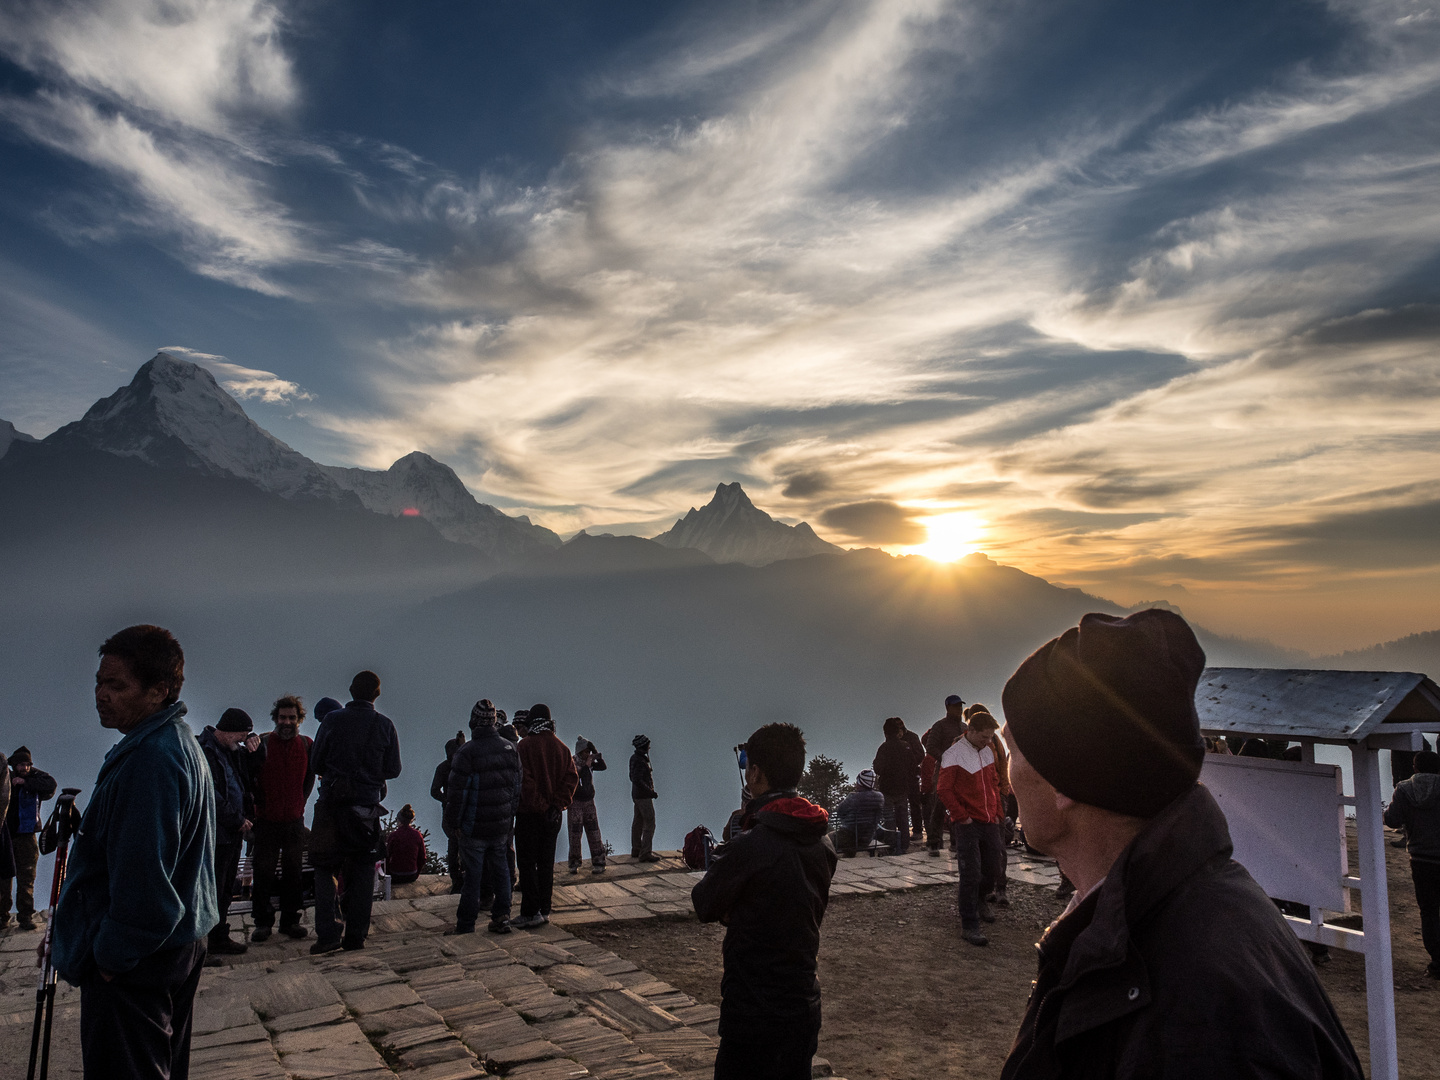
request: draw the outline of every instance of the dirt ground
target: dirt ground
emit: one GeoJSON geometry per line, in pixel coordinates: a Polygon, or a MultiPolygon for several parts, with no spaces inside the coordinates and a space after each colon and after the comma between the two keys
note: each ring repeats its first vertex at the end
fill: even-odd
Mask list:
{"type": "MultiPolygon", "coordinates": [[[[987,932],[991,945],[978,949],[960,940],[952,889],[937,887],[885,894],[835,897],[823,925],[819,971],[824,997],[824,1022],[818,1051],[842,1077],[905,1080],[931,1076],[997,1078],[1023,1013],[1035,967],[1034,943],[1043,927],[1064,907],[1050,891],[1015,882],[1010,885],[1011,906],[987,932]]],[[[1398,1035],[1401,1077],[1430,1080],[1440,1073],[1440,981],[1429,979],[1406,855],[1388,847],[1398,1035]]],[[[589,924],[571,930],[616,952],[701,1001],[718,1004],[723,928],[690,921],[589,924]]],[[[1332,961],[1318,971],[1368,1074],[1368,1047],[1363,956],[1334,950],[1332,961]]]]}

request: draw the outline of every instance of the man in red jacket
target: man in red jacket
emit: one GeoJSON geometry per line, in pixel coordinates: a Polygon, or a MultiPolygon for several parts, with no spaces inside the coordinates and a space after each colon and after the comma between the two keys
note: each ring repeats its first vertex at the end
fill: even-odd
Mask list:
{"type": "Polygon", "coordinates": [[[311,767],[312,739],[297,732],[306,715],[304,703],[297,696],[288,694],[277,699],[270,714],[275,729],[263,737],[251,765],[256,791],[253,860],[254,875],[252,891],[254,928],[251,941],[264,942],[271,936],[275,920],[270,898],[276,893],[276,867],[280,863],[279,897],[281,913],[280,932],[296,939],[307,937],[308,930],[300,924],[302,909],[302,868],[305,807],[314,785],[316,775],[311,767]]]}
{"type": "Polygon", "coordinates": [[[510,924],[516,928],[531,928],[548,922],[551,910],[556,842],[565,810],[570,806],[579,782],[578,771],[570,751],[556,735],[548,705],[536,704],[529,710],[528,733],[518,745],[522,771],[521,795],[515,823],[515,844],[522,897],[521,916],[510,924]]]}
{"type": "Polygon", "coordinates": [[[979,947],[989,943],[979,924],[995,919],[981,892],[981,880],[1004,881],[1004,852],[999,823],[1003,815],[995,753],[991,744],[999,724],[990,713],[974,713],[964,734],[946,750],[941,761],[937,791],[950,816],[959,866],[959,909],[964,940],[979,947]]]}

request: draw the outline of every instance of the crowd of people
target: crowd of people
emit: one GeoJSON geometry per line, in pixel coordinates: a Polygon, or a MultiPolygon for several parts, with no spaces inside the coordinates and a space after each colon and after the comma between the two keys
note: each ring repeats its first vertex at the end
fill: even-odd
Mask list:
{"type": "MultiPolygon", "coordinates": [[[[934,856],[951,843],[959,865],[960,935],[976,946],[1006,900],[1006,834],[1020,824],[1028,847],[1056,857],[1074,891],[1064,912],[1040,938],[1038,976],[1003,1078],[1161,1075],[1203,1061],[1205,1075],[1360,1077],[1357,1056],[1294,933],[1231,852],[1226,818],[1198,779],[1205,750],[1193,698],[1205,657],[1184,619],[1158,609],[1120,618],[1092,614],[1029,657],[1004,686],[1002,724],[986,705],[947,698],[945,716],[917,736],[896,716],[883,723],[884,741],[834,815],[797,793],[806,762],[804,733],[792,724],[765,724],[739,748],[748,793],[691,897],[699,919],[726,925],[716,1078],[808,1078],[822,1018],[816,959],[838,853],[852,857],[877,842],[896,855],[923,839],[934,856]]],[[[205,957],[245,951],[248,943],[231,939],[228,914],[243,840],[253,843],[253,944],[280,933],[304,939],[301,863],[306,852],[315,872],[312,954],[365,948],[388,783],[402,773],[397,726],[376,708],[382,682],[369,670],[351,679],[348,704],[328,697],[315,702],[316,737],[299,735],[306,705],[292,693],[275,700],[265,734],[242,709],[229,709],[197,736],[185,721],[183,650],[168,630],[133,625],[102,644],[94,698],[101,724],[122,736],[105,757],[70,852],[68,876],[39,955],[81,990],[81,1044],[86,1076],[184,1077],[194,996],[205,957]],[[309,830],[305,809],[318,784],[309,830]]],[[[590,740],[560,741],[551,710],[541,702],[510,717],[481,698],[435,771],[431,794],[442,803],[453,889],[460,894],[452,934],[474,933],[482,909],[494,934],[543,925],[551,914],[556,841],[569,814],[569,870],[578,874],[586,842],[592,875],[606,872],[606,850],[594,809],[595,777],[608,765],[590,740]]],[[[12,888],[20,927],[34,926],[35,835],[56,785],[20,747],[0,771],[0,869],[7,922],[12,888]]],[[[1440,972],[1440,757],[1426,751],[1396,790],[1386,821],[1406,831],[1432,976],[1440,972]]],[[[653,862],[655,788],[647,736],[637,735],[630,761],[633,857],[653,862]]],[[[389,870],[399,881],[424,870],[426,846],[407,803],[388,840],[389,870]]]]}

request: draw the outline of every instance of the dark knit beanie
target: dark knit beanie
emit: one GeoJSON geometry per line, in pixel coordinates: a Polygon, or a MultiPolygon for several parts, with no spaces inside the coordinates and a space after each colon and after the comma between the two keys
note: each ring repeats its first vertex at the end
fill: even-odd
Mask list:
{"type": "Polygon", "coordinates": [[[252,732],[254,726],[251,717],[244,710],[236,708],[228,708],[222,715],[216,727],[218,731],[234,733],[239,732],[252,732]]]}
{"type": "Polygon", "coordinates": [[[542,703],[537,703],[528,710],[528,719],[531,721],[552,719],[551,712],[547,705],[542,703]]]}
{"type": "Polygon", "coordinates": [[[321,721],[330,713],[344,708],[339,701],[333,697],[325,696],[320,699],[313,705],[313,716],[317,722],[321,721]]]}
{"type": "Polygon", "coordinates": [[[498,719],[496,707],[489,699],[479,699],[472,708],[470,716],[469,725],[472,731],[477,731],[483,728],[495,728],[498,719]]]}
{"type": "Polygon", "coordinates": [[[10,765],[14,766],[22,764],[33,764],[33,759],[30,751],[24,746],[20,746],[11,754],[8,760],[10,765]]]}
{"type": "Polygon", "coordinates": [[[1135,817],[1151,817],[1192,787],[1198,778],[1205,753],[1193,698],[1206,658],[1187,622],[1176,613],[1151,608],[1123,618],[1094,613],[1085,615],[1078,625],[1035,651],[1014,673],[1004,688],[1002,702],[1009,731],[1029,764],[1059,792],[1079,802],[1135,817]]]}

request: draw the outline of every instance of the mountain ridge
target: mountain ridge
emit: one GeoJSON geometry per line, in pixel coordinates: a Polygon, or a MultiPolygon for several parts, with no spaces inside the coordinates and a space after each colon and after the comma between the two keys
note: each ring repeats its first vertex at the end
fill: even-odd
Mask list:
{"type": "Polygon", "coordinates": [[[739,482],[718,484],[711,501],[702,508],[693,507],[667,531],[650,539],[668,548],[694,548],[722,563],[736,562],[758,567],[782,560],[839,552],[843,549],[820,538],[806,522],[791,527],[776,520],[753,504],[739,482]]]}

